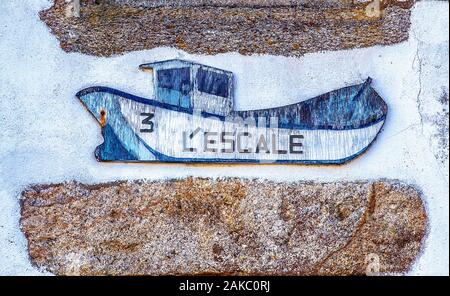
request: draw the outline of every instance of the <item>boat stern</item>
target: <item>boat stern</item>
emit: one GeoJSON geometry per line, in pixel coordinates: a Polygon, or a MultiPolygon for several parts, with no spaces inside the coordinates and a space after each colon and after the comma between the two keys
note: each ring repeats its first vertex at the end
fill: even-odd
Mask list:
{"type": "Polygon", "coordinates": [[[77,92],[76,96],[82,103],[91,114],[99,123],[102,127],[105,125],[108,114],[114,114],[113,110],[115,105],[114,101],[111,97],[110,93],[106,92],[106,88],[102,87],[90,87],[77,92]]]}

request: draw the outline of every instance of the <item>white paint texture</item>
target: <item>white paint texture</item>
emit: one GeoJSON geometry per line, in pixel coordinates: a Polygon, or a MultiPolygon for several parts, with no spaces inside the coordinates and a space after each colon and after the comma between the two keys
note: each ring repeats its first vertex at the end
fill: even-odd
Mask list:
{"type": "Polygon", "coordinates": [[[120,179],[185,177],[189,175],[214,177],[227,176],[255,177],[276,180],[357,180],[391,178],[414,184],[423,190],[430,219],[429,234],[422,254],[410,274],[416,275],[449,274],[449,215],[449,191],[448,158],[436,159],[440,146],[434,136],[439,128],[431,118],[442,111],[443,106],[437,102],[444,91],[448,93],[449,85],[448,70],[449,30],[448,2],[418,2],[413,10],[411,36],[408,42],[392,46],[311,54],[298,58],[267,56],[244,56],[234,53],[211,56],[190,55],[172,48],[165,48],[136,52],[110,58],[100,58],[64,52],[59,48],[58,42],[38,16],[38,11],[51,5],[47,0],[0,0],[0,148],[0,274],[40,274],[28,261],[26,241],[19,229],[19,194],[22,189],[32,183],[45,183],[72,180],[91,183],[120,179]],[[236,105],[238,109],[270,108],[297,102],[338,88],[358,83],[368,76],[374,77],[373,86],[388,103],[389,111],[387,122],[377,141],[365,155],[344,166],[234,166],[201,166],[158,164],[119,164],[97,163],[93,155],[94,150],[102,141],[97,123],[74,96],[78,90],[93,85],[105,85],[144,97],[152,97],[150,74],[138,70],[138,64],[176,57],[189,59],[234,72],[237,76],[236,105]]]}
{"type": "MultiPolygon", "coordinates": [[[[266,128],[254,126],[244,127],[241,121],[223,121],[213,117],[205,118],[199,114],[189,114],[157,107],[153,107],[121,97],[107,94],[111,100],[119,100],[121,113],[134,132],[150,147],[163,155],[180,159],[186,158],[199,159],[258,160],[270,162],[299,160],[308,161],[336,161],[351,157],[366,149],[376,136],[383,125],[384,120],[361,129],[337,130],[294,130],[279,128],[266,128]],[[140,133],[142,127],[140,112],[149,112],[154,114],[154,133],[140,133]],[[276,150],[290,151],[290,135],[303,136],[301,154],[289,153],[277,155],[276,150]],[[220,138],[222,131],[236,136],[231,138],[235,143],[233,152],[222,153],[221,149],[230,149],[229,143],[221,143],[220,138]],[[266,144],[267,149],[260,152],[255,152],[261,137],[266,144]],[[216,134],[207,137],[207,141],[212,140],[214,144],[205,145],[204,132],[216,134]],[[188,140],[190,134],[195,132],[197,135],[192,140],[188,140]],[[186,152],[187,147],[194,148],[196,152],[186,152]],[[237,135],[247,133],[249,137],[241,137],[237,135]],[[206,147],[216,151],[207,151],[206,147]]],[[[149,152],[139,147],[134,153],[140,160],[155,160],[153,156],[148,157],[149,152]]],[[[118,130],[116,133],[122,141],[121,132],[126,136],[127,132],[118,130]]]]}

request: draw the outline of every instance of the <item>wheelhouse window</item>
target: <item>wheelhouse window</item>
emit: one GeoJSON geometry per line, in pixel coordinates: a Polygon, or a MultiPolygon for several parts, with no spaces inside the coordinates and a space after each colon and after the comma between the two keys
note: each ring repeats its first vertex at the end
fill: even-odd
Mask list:
{"type": "Polygon", "coordinates": [[[178,106],[185,108],[190,108],[190,94],[191,90],[190,67],[185,67],[184,68],[166,69],[162,69],[157,71],[157,77],[159,97],[162,98],[162,102],[178,106]]]}
{"type": "Polygon", "coordinates": [[[229,78],[227,74],[222,73],[218,73],[214,71],[207,70],[200,68],[197,73],[197,78],[198,90],[205,93],[225,98],[228,98],[229,94],[229,78]]]}

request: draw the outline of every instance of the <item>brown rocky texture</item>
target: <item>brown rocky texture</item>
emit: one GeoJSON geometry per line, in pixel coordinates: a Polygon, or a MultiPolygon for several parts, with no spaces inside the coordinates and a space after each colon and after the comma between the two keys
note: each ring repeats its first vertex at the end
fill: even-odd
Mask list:
{"type": "Polygon", "coordinates": [[[122,182],[94,185],[74,183],[33,186],[23,192],[21,202],[21,227],[28,241],[30,258],[34,264],[56,274],[107,275],[227,274],[364,275],[367,271],[394,274],[406,272],[419,254],[426,231],[427,218],[419,191],[410,186],[394,181],[339,183],[276,183],[267,181],[236,179],[207,179],[189,178],[184,180],[122,182]]]}
{"type": "Polygon", "coordinates": [[[366,3],[372,0],[294,0],[87,0],[81,1],[87,4],[90,3],[120,5],[127,5],[135,7],[159,7],[163,6],[180,7],[184,7],[195,6],[199,7],[204,6],[210,6],[241,7],[266,7],[289,6],[314,7],[349,7],[356,3],[366,3]]]}
{"type": "MultiPolygon", "coordinates": [[[[258,7],[247,3],[264,1],[238,1],[237,7],[224,5],[199,7],[195,4],[184,6],[168,4],[156,7],[140,7],[145,1],[95,0],[82,3],[81,18],[65,18],[65,0],[55,0],[54,6],[40,14],[41,18],[50,28],[60,41],[61,47],[66,51],[73,51],[102,56],[109,56],[130,51],[148,49],[163,46],[173,46],[191,53],[212,54],[235,51],[244,54],[269,54],[291,56],[300,56],[306,53],[312,52],[394,44],[408,39],[410,23],[410,10],[415,0],[403,1],[383,1],[381,7],[382,13],[377,17],[367,13],[368,1],[293,1],[305,4],[292,6],[278,5],[271,7],[258,7]]],[[[221,4],[222,1],[209,1],[221,4]]]]}

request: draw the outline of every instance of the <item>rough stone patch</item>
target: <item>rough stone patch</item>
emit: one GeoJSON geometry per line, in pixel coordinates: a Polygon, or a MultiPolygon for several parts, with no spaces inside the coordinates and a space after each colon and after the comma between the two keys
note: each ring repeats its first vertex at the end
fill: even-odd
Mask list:
{"type": "Polygon", "coordinates": [[[358,1],[350,0],[88,0],[82,2],[89,3],[120,5],[127,5],[137,7],[160,7],[164,6],[179,7],[185,7],[194,6],[199,7],[203,6],[248,7],[266,7],[289,6],[314,7],[348,7],[356,3],[367,3],[372,0],[356,0],[358,1]]]}
{"type": "Polygon", "coordinates": [[[162,46],[172,46],[191,53],[212,54],[227,52],[239,52],[243,54],[267,54],[291,56],[299,56],[310,52],[365,47],[377,45],[389,45],[407,40],[410,26],[410,8],[415,1],[384,1],[379,15],[367,14],[367,1],[336,1],[339,5],[329,5],[329,1],[311,1],[299,6],[276,5],[272,7],[261,7],[248,5],[234,6],[197,6],[193,4],[188,6],[166,5],[154,7],[141,7],[142,1],[135,1],[137,5],[124,4],[123,1],[90,1],[82,5],[80,18],[66,18],[65,13],[66,3],[62,0],[56,0],[54,6],[41,13],[41,18],[58,38],[63,49],[70,52],[74,51],[101,56],[109,56],[130,51],[149,49],[162,46]]]}
{"type": "Polygon", "coordinates": [[[87,275],[174,274],[247,274],[360,275],[368,273],[402,273],[407,271],[419,253],[426,231],[427,219],[419,191],[410,186],[394,181],[340,183],[277,183],[266,181],[235,179],[222,179],[218,180],[189,178],[180,180],[147,182],[143,181],[90,185],[72,183],[33,186],[22,193],[21,204],[21,227],[28,241],[30,258],[38,266],[58,275],[77,274],[87,275]]]}

